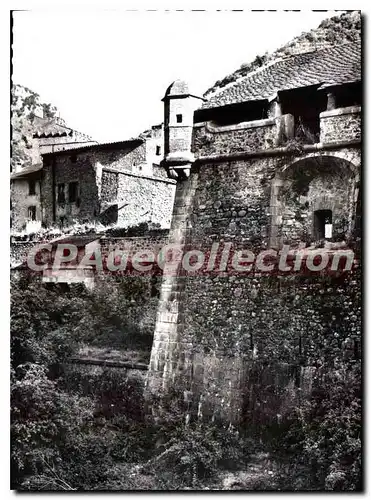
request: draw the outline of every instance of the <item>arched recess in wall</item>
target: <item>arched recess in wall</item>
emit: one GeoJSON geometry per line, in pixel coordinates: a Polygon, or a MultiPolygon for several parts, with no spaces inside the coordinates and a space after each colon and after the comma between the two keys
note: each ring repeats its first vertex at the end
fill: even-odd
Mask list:
{"type": "Polygon", "coordinates": [[[308,246],[325,238],[325,224],[331,224],[331,236],[326,238],[333,242],[346,241],[351,237],[354,231],[356,222],[356,209],[359,192],[359,167],[357,160],[353,162],[335,155],[324,154],[307,156],[288,164],[279,171],[272,180],[270,206],[270,247],[279,248],[286,244],[294,247],[304,243],[308,246]]]}

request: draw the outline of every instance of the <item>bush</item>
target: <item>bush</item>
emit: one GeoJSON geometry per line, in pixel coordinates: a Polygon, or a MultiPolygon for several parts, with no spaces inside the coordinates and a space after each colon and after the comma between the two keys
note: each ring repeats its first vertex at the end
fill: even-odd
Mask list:
{"type": "MultiPolygon", "coordinates": [[[[96,327],[102,331],[113,318],[106,315],[111,304],[106,304],[94,315],[94,306],[99,304],[100,292],[90,293],[82,287],[48,287],[39,283],[33,283],[26,278],[13,282],[11,307],[12,387],[11,391],[12,487],[23,490],[56,490],[97,489],[111,478],[117,459],[135,460],[141,456],[140,446],[145,454],[143,438],[144,434],[141,430],[143,415],[142,380],[124,377],[112,370],[107,370],[94,380],[95,386],[93,391],[87,390],[83,376],[76,380],[72,391],[63,365],[76,350],[81,340],[80,331],[84,326],[89,332],[96,327]]],[[[124,305],[118,299],[114,313],[121,314],[118,309],[124,305]]],[[[117,296],[108,295],[107,301],[116,300],[117,296]]]]}
{"type": "Polygon", "coordinates": [[[196,488],[209,479],[216,476],[221,469],[237,468],[242,466],[247,460],[252,449],[249,441],[240,437],[236,431],[218,427],[210,423],[202,424],[197,422],[187,425],[182,423],[171,430],[166,429],[166,435],[159,426],[155,435],[159,440],[165,435],[167,439],[159,448],[153,450],[154,457],[139,469],[141,473],[147,475],[153,475],[160,478],[159,488],[163,487],[171,489],[196,488]]]}
{"type": "Polygon", "coordinates": [[[62,459],[63,444],[69,440],[74,439],[81,429],[92,424],[94,405],[93,400],[86,398],[78,398],[58,390],[57,383],[48,378],[46,367],[29,363],[23,366],[23,373],[18,380],[13,380],[11,395],[12,420],[11,425],[12,449],[12,479],[13,487],[20,487],[29,477],[43,475],[46,468],[60,464],[62,459]]]}
{"type": "Polygon", "coordinates": [[[344,491],[361,490],[362,486],[361,451],[361,378],[359,365],[349,366],[344,365],[336,369],[324,365],[315,382],[311,400],[303,403],[297,411],[297,418],[292,424],[280,445],[294,453],[298,462],[304,463],[310,468],[312,475],[312,483],[317,489],[340,490],[344,491]]]}

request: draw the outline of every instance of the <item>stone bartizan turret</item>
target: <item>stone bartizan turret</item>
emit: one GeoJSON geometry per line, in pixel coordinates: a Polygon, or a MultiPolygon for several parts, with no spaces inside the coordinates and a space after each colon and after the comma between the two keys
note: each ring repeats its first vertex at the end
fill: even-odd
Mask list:
{"type": "Polygon", "coordinates": [[[168,88],[162,101],[164,102],[164,159],[163,164],[167,170],[170,177],[177,179],[181,179],[189,176],[190,168],[194,160],[194,156],[191,150],[194,112],[200,105],[203,98],[193,95],[189,91],[187,83],[180,80],[175,80],[168,88]]]}

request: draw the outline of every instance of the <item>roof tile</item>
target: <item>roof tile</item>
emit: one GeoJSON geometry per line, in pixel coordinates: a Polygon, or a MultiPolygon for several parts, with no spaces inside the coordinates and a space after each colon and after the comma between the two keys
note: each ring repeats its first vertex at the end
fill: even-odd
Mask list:
{"type": "Polygon", "coordinates": [[[361,80],[361,46],[360,42],[342,44],[323,49],[291,56],[266,65],[252,72],[212,94],[207,102],[203,104],[202,108],[213,108],[241,102],[264,99],[269,99],[275,92],[308,86],[324,84],[325,86],[336,85],[361,80]]]}

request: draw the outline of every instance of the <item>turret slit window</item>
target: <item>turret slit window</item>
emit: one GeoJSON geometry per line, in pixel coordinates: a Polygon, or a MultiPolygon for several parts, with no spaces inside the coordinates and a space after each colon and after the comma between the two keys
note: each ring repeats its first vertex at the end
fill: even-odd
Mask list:
{"type": "Polygon", "coordinates": [[[31,179],[30,179],[28,183],[29,183],[29,195],[35,195],[36,193],[36,185],[35,180],[31,179]]]}
{"type": "Polygon", "coordinates": [[[161,146],[157,145],[156,148],[156,155],[160,155],[161,153],[161,146]]]}
{"type": "Polygon", "coordinates": [[[176,117],[177,123],[182,123],[182,114],[177,114],[176,117]]]}
{"type": "Polygon", "coordinates": [[[314,212],[314,236],[315,240],[328,239],[332,238],[332,210],[318,210],[314,212]]]}

